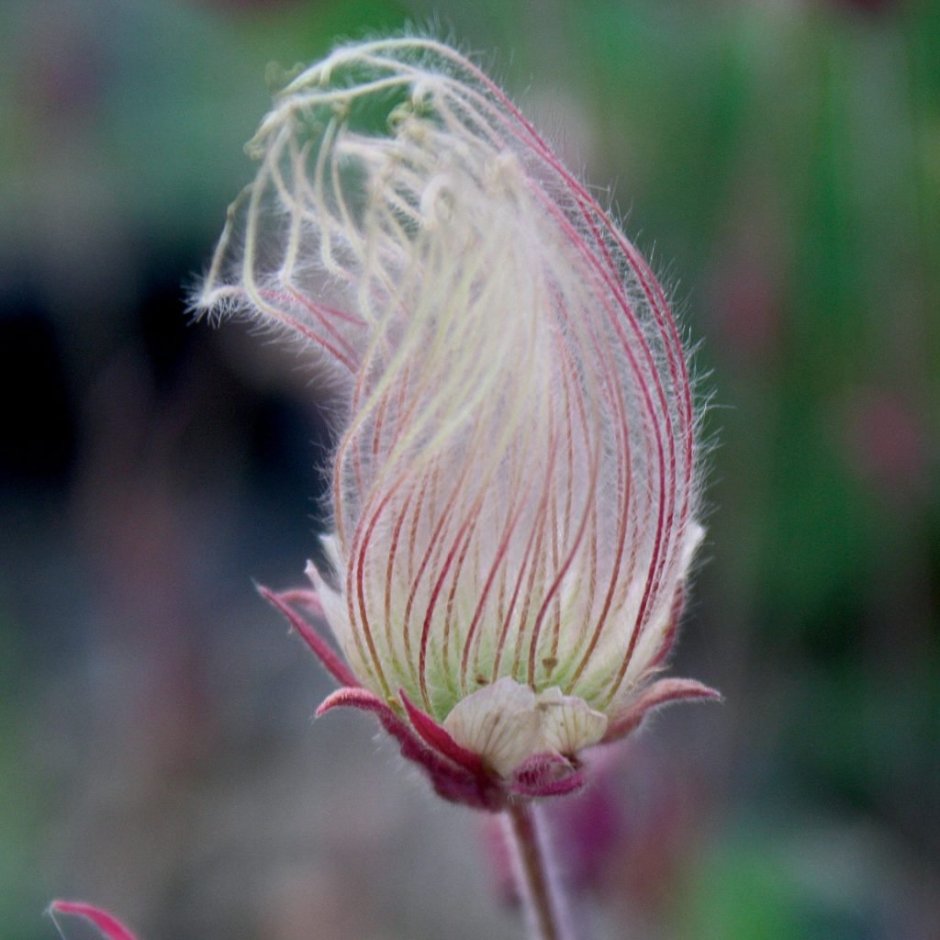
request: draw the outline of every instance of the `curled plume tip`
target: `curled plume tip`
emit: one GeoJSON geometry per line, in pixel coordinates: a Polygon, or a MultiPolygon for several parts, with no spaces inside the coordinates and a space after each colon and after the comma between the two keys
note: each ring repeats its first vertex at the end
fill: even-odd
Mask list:
{"type": "Polygon", "coordinates": [[[309,568],[313,591],[264,594],[291,622],[349,695],[341,703],[389,709],[425,750],[453,765],[454,747],[477,755],[494,779],[510,782],[522,767],[539,786],[565,766],[576,768],[578,752],[621,729],[663,665],[674,638],[686,578],[700,538],[697,425],[685,349],[662,287],[639,252],[502,90],[462,54],[432,39],[400,38],[345,45],[286,84],[248,147],[259,163],[256,178],[234,204],[198,300],[202,312],[247,315],[296,339],[336,371],[347,396],[332,468],[333,531],[322,540],[330,572],[309,568]],[[331,631],[340,652],[321,637],[331,631]]]}

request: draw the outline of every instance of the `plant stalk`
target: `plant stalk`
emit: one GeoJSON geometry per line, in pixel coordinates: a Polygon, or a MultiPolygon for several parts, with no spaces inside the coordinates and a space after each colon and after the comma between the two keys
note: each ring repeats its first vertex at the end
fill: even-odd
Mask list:
{"type": "Polygon", "coordinates": [[[573,940],[570,917],[563,889],[554,862],[554,857],[536,806],[531,801],[511,804],[505,813],[505,830],[511,847],[517,884],[524,907],[532,940],[573,940]]]}

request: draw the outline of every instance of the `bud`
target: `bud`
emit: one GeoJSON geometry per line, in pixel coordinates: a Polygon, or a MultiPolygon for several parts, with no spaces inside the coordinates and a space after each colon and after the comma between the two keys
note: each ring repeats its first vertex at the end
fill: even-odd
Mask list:
{"type": "Polygon", "coordinates": [[[345,46],[297,76],[280,93],[248,149],[261,166],[232,211],[196,307],[205,313],[241,313],[303,341],[345,386],[348,406],[332,467],[333,532],[322,540],[330,566],[308,569],[313,591],[263,594],[288,617],[342,686],[319,710],[345,705],[371,710],[448,798],[495,810],[511,795],[550,795],[579,787],[581,751],[633,731],[651,706],[717,694],[694,681],[654,680],[672,647],[686,576],[699,540],[696,423],[685,352],[662,289],[638,252],[501,90],[472,63],[436,41],[405,38],[345,46]],[[327,623],[342,657],[310,625],[327,623]]]}

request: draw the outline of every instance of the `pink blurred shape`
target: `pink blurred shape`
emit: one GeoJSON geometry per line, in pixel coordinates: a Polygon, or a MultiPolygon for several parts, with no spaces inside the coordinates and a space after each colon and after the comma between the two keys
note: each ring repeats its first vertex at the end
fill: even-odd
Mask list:
{"type": "Polygon", "coordinates": [[[50,906],[50,911],[53,915],[60,914],[84,918],[95,926],[107,940],[137,940],[134,934],[111,914],[104,910],[84,902],[77,901],[55,900],[50,906]]]}

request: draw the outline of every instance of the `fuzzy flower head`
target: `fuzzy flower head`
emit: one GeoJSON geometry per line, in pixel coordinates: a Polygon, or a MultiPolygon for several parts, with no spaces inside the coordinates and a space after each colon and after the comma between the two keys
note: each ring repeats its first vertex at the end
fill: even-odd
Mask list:
{"type": "Polygon", "coordinates": [[[309,568],[314,591],[269,596],[298,627],[344,687],[326,702],[370,708],[429,771],[439,791],[472,802],[454,781],[473,773],[477,792],[543,792],[575,778],[579,751],[632,730],[648,708],[673,699],[714,694],[697,683],[654,679],[671,647],[688,568],[703,531],[697,521],[696,422],[684,349],[661,287],[634,247],[499,88],[461,54],[430,39],[393,39],[343,47],[289,81],[249,146],[261,169],[233,208],[198,304],[204,311],[244,313],[304,340],[340,377],[348,396],[332,477],[334,531],[324,541],[330,569],[309,568]],[[295,601],[330,626],[343,660],[300,620],[295,601]]]}

